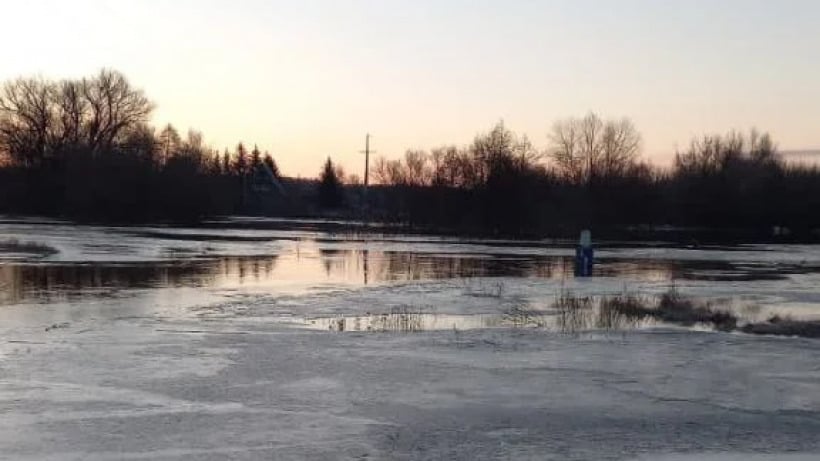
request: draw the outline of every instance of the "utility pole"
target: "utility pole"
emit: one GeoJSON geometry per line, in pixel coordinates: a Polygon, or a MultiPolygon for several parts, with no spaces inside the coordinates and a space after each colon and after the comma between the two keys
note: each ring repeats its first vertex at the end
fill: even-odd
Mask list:
{"type": "Polygon", "coordinates": [[[369,146],[370,136],[369,132],[366,136],[366,145],[365,150],[360,153],[365,153],[365,163],[364,178],[364,182],[365,190],[367,190],[369,183],[369,160],[370,150],[369,146]]]}
{"type": "Polygon", "coordinates": [[[371,135],[368,133],[366,136],[366,143],[365,150],[359,152],[365,154],[365,160],[364,183],[364,207],[366,210],[368,203],[369,177],[369,157],[371,153],[370,148],[370,139],[371,135]]]}

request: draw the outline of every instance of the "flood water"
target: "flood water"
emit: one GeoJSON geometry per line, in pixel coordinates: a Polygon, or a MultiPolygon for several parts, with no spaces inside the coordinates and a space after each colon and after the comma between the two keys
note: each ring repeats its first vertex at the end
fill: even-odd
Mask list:
{"type": "Polygon", "coordinates": [[[652,319],[623,316],[594,303],[610,295],[630,295],[653,301],[671,290],[732,312],[745,321],[762,321],[773,315],[820,320],[820,248],[808,245],[759,245],[689,248],[662,242],[596,242],[595,276],[578,280],[572,273],[573,242],[488,240],[365,232],[362,226],[312,221],[233,219],[197,228],[80,226],[65,222],[0,218],[0,459],[569,459],[747,459],[753,452],[767,459],[816,459],[820,449],[820,340],[801,338],[775,338],[722,331],[701,324],[669,325],[652,319]],[[577,299],[581,309],[561,307],[563,298],[577,299]]]}
{"type": "MultiPolygon", "coordinates": [[[[331,234],[315,231],[277,230],[71,227],[63,224],[0,223],[0,243],[6,242],[6,252],[0,251],[0,304],[47,303],[124,294],[134,291],[185,287],[215,290],[267,290],[271,293],[301,293],[329,287],[366,287],[435,280],[536,279],[574,283],[572,249],[567,243],[464,240],[449,238],[370,234],[331,234]]],[[[783,247],[750,246],[713,249],[686,249],[672,246],[600,242],[598,246],[594,278],[584,286],[619,281],[624,287],[663,284],[670,286],[691,283],[699,287],[758,286],[762,283],[788,291],[793,285],[820,278],[820,249],[805,246],[783,247]]]]}
{"type": "Polygon", "coordinates": [[[655,242],[640,243],[598,242],[593,279],[574,279],[571,242],[487,240],[353,232],[331,233],[297,222],[289,227],[276,221],[273,229],[215,228],[102,227],[9,220],[0,223],[0,297],[0,305],[75,305],[109,299],[120,299],[114,304],[144,309],[161,298],[168,308],[164,315],[187,315],[187,309],[173,309],[175,297],[183,297],[176,304],[208,312],[208,306],[224,304],[226,297],[254,296],[258,299],[297,295],[306,300],[334,290],[380,289],[387,292],[381,305],[368,306],[361,318],[357,309],[347,321],[307,302],[292,311],[309,329],[383,331],[390,322],[380,316],[392,316],[397,308],[425,315],[408,330],[511,326],[506,310],[522,303],[533,309],[546,309],[558,291],[571,290],[587,297],[617,293],[658,294],[671,287],[722,303],[755,321],[775,314],[820,319],[820,298],[812,286],[820,281],[820,250],[812,246],[743,246],[693,249],[655,242]],[[410,285],[437,283],[439,292],[451,297],[430,303],[405,292],[410,285]]]}

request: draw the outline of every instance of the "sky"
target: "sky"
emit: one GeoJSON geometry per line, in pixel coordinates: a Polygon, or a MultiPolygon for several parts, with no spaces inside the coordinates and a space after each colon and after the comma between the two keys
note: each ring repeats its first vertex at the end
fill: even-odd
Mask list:
{"type": "Polygon", "coordinates": [[[271,152],[286,175],[316,176],[327,155],[362,177],[365,133],[372,133],[372,150],[388,158],[398,158],[408,149],[427,149],[446,144],[466,145],[500,121],[544,149],[554,121],[594,111],[603,117],[630,117],[643,135],[642,156],[663,165],[694,136],[755,127],[771,133],[783,150],[820,149],[820,1],[812,0],[319,0],[25,0],[4,4],[0,40],[0,80],[35,75],[56,79],[88,76],[105,67],[121,71],[158,105],[152,121],[157,127],[172,122],[182,133],[191,127],[204,133],[206,142],[221,150],[242,141],[271,152]]]}

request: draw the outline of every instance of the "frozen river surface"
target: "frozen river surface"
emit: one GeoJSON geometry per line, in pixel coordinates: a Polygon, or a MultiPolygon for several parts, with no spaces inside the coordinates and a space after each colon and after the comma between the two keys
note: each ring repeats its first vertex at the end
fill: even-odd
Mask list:
{"type": "Polygon", "coordinates": [[[650,325],[612,331],[588,330],[567,333],[547,326],[517,325],[507,313],[523,306],[549,317],[552,302],[561,290],[591,296],[629,292],[653,297],[674,285],[682,294],[722,304],[751,320],[776,315],[820,319],[820,248],[812,246],[754,246],[692,249],[660,244],[601,244],[596,277],[578,281],[571,276],[571,248],[556,242],[514,242],[392,235],[327,233],[318,223],[216,223],[210,228],[115,228],[4,220],[0,230],[0,459],[428,459],[797,460],[820,459],[820,340],[712,332],[708,329],[650,325]]]}

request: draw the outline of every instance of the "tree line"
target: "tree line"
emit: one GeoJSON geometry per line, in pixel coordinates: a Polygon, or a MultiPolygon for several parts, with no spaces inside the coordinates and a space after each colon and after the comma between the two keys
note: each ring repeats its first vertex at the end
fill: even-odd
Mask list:
{"type": "Polygon", "coordinates": [[[603,119],[594,114],[557,121],[549,133],[549,148],[539,152],[526,137],[518,135],[500,123],[486,133],[479,134],[468,147],[445,146],[428,151],[410,150],[399,160],[376,159],[373,172],[380,185],[378,208],[389,215],[384,218],[414,226],[509,235],[573,235],[581,228],[591,228],[611,234],[635,234],[662,226],[716,230],[727,235],[767,236],[775,226],[795,235],[817,237],[820,221],[820,172],[815,166],[786,164],[769,134],[752,130],[748,133],[733,132],[723,135],[709,135],[693,140],[687,149],[677,152],[672,168],[660,168],[640,159],[641,135],[629,119],[603,119]]]}
{"type": "Polygon", "coordinates": [[[104,220],[136,221],[157,219],[194,220],[207,216],[240,213],[304,215],[326,214],[360,216],[363,209],[371,218],[418,228],[504,235],[571,235],[583,227],[609,231],[670,226],[767,232],[775,225],[806,236],[820,227],[820,172],[814,167],[785,164],[769,134],[756,132],[704,136],[677,153],[672,168],[660,168],[640,159],[641,135],[629,118],[604,119],[595,114],[561,120],[550,127],[547,150],[536,149],[526,136],[516,134],[501,122],[466,146],[447,145],[427,151],[410,150],[399,160],[377,159],[370,171],[376,182],[367,195],[355,175],[349,177],[328,157],[316,181],[283,178],[272,155],[239,143],[234,150],[217,151],[204,143],[202,134],[193,130],[181,135],[171,124],[158,129],[148,124],[155,105],[117,71],[103,70],[93,77],[56,81],[39,78],[20,78],[6,82],[0,90],[0,212],[32,213],[104,220]],[[283,206],[260,207],[252,186],[261,171],[284,184],[277,197],[262,199],[282,202],[283,206]]]}
{"type": "Polygon", "coordinates": [[[239,143],[234,151],[219,152],[204,143],[202,134],[191,129],[184,137],[170,123],[158,131],[148,123],[154,104],[119,72],[103,70],[93,77],[71,80],[54,81],[41,78],[20,78],[6,82],[0,92],[0,211],[62,215],[78,218],[131,221],[150,219],[171,219],[194,220],[206,215],[225,214],[242,211],[245,179],[264,165],[275,177],[279,178],[279,168],[271,155],[239,143]]]}

